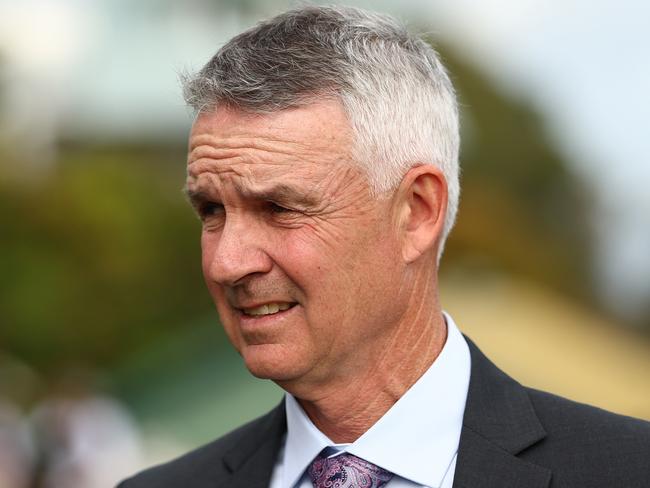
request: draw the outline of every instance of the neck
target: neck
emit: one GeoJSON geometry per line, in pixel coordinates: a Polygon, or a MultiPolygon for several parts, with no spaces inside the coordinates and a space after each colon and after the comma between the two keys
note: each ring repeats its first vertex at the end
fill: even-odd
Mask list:
{"type": "Polygon", "coordinates": [[[378,349],[384,351],[390,351],[390,354],[374,355],[377,360],[365,362],[363,369],[358,369],[335,384],[320,385],[317,395],[300,395],[298,401],[315,426],[335,443],[350,443],[355,441],[385,414],[424,373],[433,363],[440,353],[445,343],[447,335],[446,325],[436,295],[423,299],[427,294],[412,294],[414,302],[409,310],[413,310],[392,332],[378,349]]]}

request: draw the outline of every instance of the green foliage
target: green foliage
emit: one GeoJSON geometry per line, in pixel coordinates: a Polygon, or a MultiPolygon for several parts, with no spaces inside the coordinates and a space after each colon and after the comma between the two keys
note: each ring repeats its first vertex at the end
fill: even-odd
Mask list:
{"type": "Polygon", "coordinates": [[[204,315],[212,307],[203,286],[200,271],[199,226],[180,191],[184,177],[184,149],[89,148],[66,150],[62,159],[51,173],[30,184],[6,178],[0,187],[1,215],[3,237],[0,243],[0,308],[3,324],[0,330],[0,344],[46,373],[80,362],[104,367],[125,354],[145,344],[158,334],[187,322],[187,318],[204,315]]]}
{"type": "Polygon", "coordinates": [[[542,119],[529,104],[505,96],[475,70],[451,56],[444,56],[459,94],[461,109],[462,141],[461,153],[462,187],[461,205],[457,224],[448,243],[446,260],[451,262],[479,260],[491,267],[522,275],[582,299],[594,299],[590,271],[592,244],[587,209],[590,199],[588,191],[571,172],[567,163],[547,136],[542,119]]]}

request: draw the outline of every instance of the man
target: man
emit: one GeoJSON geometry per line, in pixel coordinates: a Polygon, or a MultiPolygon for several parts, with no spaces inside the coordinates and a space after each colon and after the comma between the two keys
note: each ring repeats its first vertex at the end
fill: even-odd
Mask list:
{"type": "Polygon", "coordinates": [[[204,276],[228,336],[253,375],[273,380],[287,392],[284,402],[270,413],[177,460],[141,473],[120,485],[124,488],[155,487],[453,487],[647,487],[650,483],[650,426],[644,422],[619,416],[522,387],[491,364],[442,311],[438,296],[437,265],[458,207],[458,113],[453,87],[435,52],[389,18],[349,8],[303,7],[277,16],[231,39],[185,87],[186,99],[198,112],[189,140],[187,193],[202,221],[202,261],[204,276]]]}

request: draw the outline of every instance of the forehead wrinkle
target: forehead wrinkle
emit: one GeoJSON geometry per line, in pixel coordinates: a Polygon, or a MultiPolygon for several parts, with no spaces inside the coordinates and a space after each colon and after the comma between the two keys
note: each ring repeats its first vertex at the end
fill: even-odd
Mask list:
{"type": "Polygon", "coordinates": [[[204,157],[190,162],[187,167],[187,177],[195,179],[206,173],[216,175],[231,173],[239,173],[237,169],[244,162],[242,156],[234,156],[236,157],[220,158],[218,159],[214,158],[204,157]]]}
{"type": "Polygon", "coordinates": [[[253,137],[249,136],[231,135],[222,136],[204,133],[194,135],[190,138],[189,151],[191,153],[196,149],[204,146],[216,149],[253,149],[284,154],[289,154],[298,150],[307,150],[313,147],[313,143],[306,143],[295,139],[272,137],[268,135],[261,135],[253,137]]]}
{"type": "Polygon", "coordinates": [[[233,148],[215,147],[207,145],[201,145],[196,147],[190,152],[188,154],[188,164],[201,159],[216,159],[214,160],[225,159],[240,156],[242,151],[233,148]]]}
{"type": "Polygon", "coordinates": [[[255,182],[253,177],[248,177],[240,172],[225,170],[217,174],[210,172],[204,172],[193,175],[189,175],[183,191],[190,197],[208,199],[217,197],[227,186],[242,198],[259,201],[273,201],[277,203],[289,202],[306,207],[315,208],[319,201],[318,197],[320,184],[324,182],[320,180],[315,187],[305,188],[293,185],[286,181],[264,181],[260,183],[255,182]],[[229,172],[235,174],[224,178],[223,174],[229,172]]]}
{"type": "Polygon", "coordinates": [[[331,157],[323,156],[323,152],[316,149],[304,147],[302,151],[280,150],[276,147],[263,149],[248,146],[232,147],[216,147],[209,145],[197,145],[188,155],[188,174],[195,175],[205,171],[211,171],[220,172],[239,164],[241,167],[238,171],[252,174],[254,167],[271,166],[278,166],[281,170],[287,165],[302,162],[310,163],[314,160],[335,159],[331,157]]]}
{"type": "Polygon", "coordinates": [[[221,178],[213,173],[209,172],[204,172],[195,176],[189,175],[184,186],[184,191],[187,195],[192,194],[199,196],[203,196],[207,198],[214,198],[215,194],[219,192],[220,188],[223,184],[221,178]]]}
{"type": "MultiPolygon", "coordinates": [[[[251,162],[255,163],[260,162],[265,163],[272,159],[282,155],[288,161],[324,161],[348,160],[352,159],[351,144],[347,144],[337,138],[311,138],[306,141],[285,137],[281,138],[266,134],[254,137],[249,136],[231,135],[222,136],[205,133],[201,133],[191,137],[188,155],[188,164],[201,157],[212,157],[216,159],[223,159],[228,157],[249,155],[254,158],[251,162]]],[[[286,131],[290,135],[291,131],[286,131]]]]}
{"type": "Polygon", "coordinates": [[[319,172],[326,171],[321,176],[320,180],[327,180],[334,169],[343,165],[347,166],[350,162],[336,154],[324,154],[317,152],[310,154],[280,153],[269,153],[265,151],[245,151],[219,150],[210,148],[201,151],[195,150],[188,163],[187,170],[188,178],[196,178],[204,173],[211,173],[225,176],[229,174],[253,180],[283,177],[289,175],[301,175],[310,178],[317,167],[319,172]]]}

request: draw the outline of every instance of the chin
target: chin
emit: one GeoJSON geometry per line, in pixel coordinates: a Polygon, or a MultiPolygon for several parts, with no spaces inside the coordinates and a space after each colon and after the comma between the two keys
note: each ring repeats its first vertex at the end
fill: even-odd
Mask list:
{"type": "Polygon", "coordinates": [[[304,368],[300,368],[300,362],[295,354],[287,353],[287,350],[283,346],[275,344],[264,344],[260,345],[248,345],[240,352],[247,368],[252,375],[258,378],[271,380],[275,382],[289,382],[302,376],[304,368]]]}

